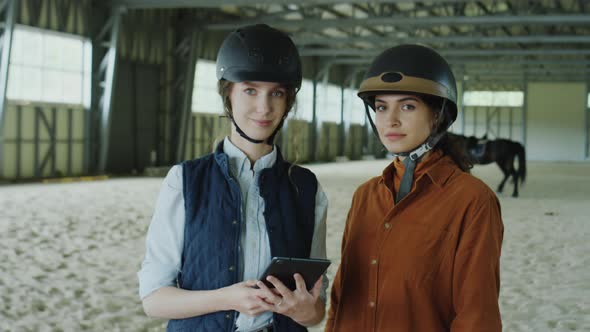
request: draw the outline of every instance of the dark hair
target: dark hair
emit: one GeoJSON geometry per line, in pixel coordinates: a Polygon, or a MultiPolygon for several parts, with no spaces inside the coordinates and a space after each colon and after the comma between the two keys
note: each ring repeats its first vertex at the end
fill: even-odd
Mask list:
{"type": "MultiPolygon", "coordinates": [[[[232,112],[231,102],[229,96],[232,86],[235,83],[224,79],[218,80],[218,92],[222,99],[223,106],[225,112],[232,112]]],[[[297,91],[294,85],[282,85],[286,90],[286,110],[285,117],[291,110],[295,102],[296,98],[297,91]]]]}
{"type": "Polygon", "coordinates": [[[448,120],[447,118],[448,114],[444,111],[441,116],[440,110],[443,106],[443,98],[429,95],[418,95],[427,105],[435,115],[435,132],[438,133],[444,131],[445,133],[437,144],[434,149],[438,149],[442,151],[444,155],[448,155],[461,170],[465,172],[469,172],[473,165],[463,145],[457,138],[448,134],[447,129],[448,120]]]}

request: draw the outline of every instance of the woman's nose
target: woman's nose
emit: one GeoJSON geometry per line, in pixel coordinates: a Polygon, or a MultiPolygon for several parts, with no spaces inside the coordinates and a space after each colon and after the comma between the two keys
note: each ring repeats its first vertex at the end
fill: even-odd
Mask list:
{"type": "Polygon", "coordinates": [[[400,124],[400,115],[398,111],[394,110],[388,113],[388,124],[393,127],[401,125],[400,124]]]}
{"type": "Polygon", "coordinates": [[[257,111],[263,113],[271,112],[272,108],[270,100],[270,99],[265,96],[260,96],[258,99],[257,111]]]}

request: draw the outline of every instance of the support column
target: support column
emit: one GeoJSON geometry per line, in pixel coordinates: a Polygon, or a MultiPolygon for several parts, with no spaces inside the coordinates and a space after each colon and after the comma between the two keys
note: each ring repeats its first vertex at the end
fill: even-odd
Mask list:
{"type": "Polygon", "coordinates": [[[318,58],[312,59],[314,67],[313,74],[313,82],[312,80],[313,88],[313,92],[312,103],[313,101],[312,110],[312,122],[310,132],[309,161],[315,161],[317,156],[318,134],[317,101],[317,85],[320,78],[321,70],[318,70],[319,65],[318,62],[318,58]]]}
{"type": "Polygon", "coordinates": [[[476,106],[477,107],[473,107],[473,136],[477,137],[477,119],[478,107],[476,106]]]}
{"type": "Polygon", "coordinates": [[[489,134],[490,126],[490,122],[491,118],[490,113],[490,106],[487,106],[485,109],[485,134],[486,136],[489,134]]]}
{"type": "Polygon", "coordinates": [[[318,139],[317,138],[317,122],[318,124],[317,115],[317,108],[316,104],[317,98],[317,78],[314,77],[312,84],[313,84],[312,107],[312,121],[310,131],[310,140],[309,153],[308,157],[310,162],[315,161],[317,144],[318,139]]]}
{"type": "Polygon", "coordinates": [[[13,33],[18,3],[16,0],[5,0],[0,5],[0,13],[3,26],[0,27],[0,178],[4,176],[3,160],[4,158],[4,135],[3,130],[4,126],[6,103],[6,97],[10,60],[13,33]]]}
{"type": "MultiPolygon", "coordinates": [[[[355,149],[354,148],[359,142],[349,141],[350,136],[349,134],[351,121],[350,117],[352,114],[353,109],[352,106],[354,98],[359,98],[354,94],[349,98],[351,98],[348,105],[350,111],[348,120],[342,117],[342,131],[343,137],[342,156],[346,155],[346,145],[349,144],[351,153],[348,157],[353,157],[355,149]]],[[[352,68],[349,74],[345,77],[342,88],[346,91],[346,87],[352,90],[356,90],[357,86],[357,81],[358,75],[361,69],[357,67],[358,68],[352,68]]],[[[363,110],[362,110],[364,115],[364,108],[363,110]]],[[[342,106],[344,107],[344,102],[342,106]]]]}
{"type": "Polygon", "coordinates": [[[497,108],[494,114],[497,116],[496,121],[496,127],[497,129],[496,134],[496,138],[501,138],[501,131],[500,133],[501,127],[501,118],[502,110],[501,108],[497,108]]]}
{"type": "Polygon", "coordinates": [[[118,52],[118,42],[122,16],[125,11],[123,7],[119,6],[114,8],[110,18],[99,34],[97,38],[94,42],[94,48],[106,47],[107,49],[96,72],[97,78],[94,83],[96,88],[92,90],[97,93],[98,108],[100,119],[99,138],[100,140],[97,172],[104,173],[107,165],[110,139],[110,135],[111,115],[113,103],[113,97],[116,81],[116,75],[118,52]]]}
{"type": "Polygon", "coordinates": [[[175,96],[173,113],[175,113],[174,120],[171,124],[174,129],[170,132],[174,135],[171,140],[172,148],[176,147],[175,162],[180,162],[185,159],[185,154],[187,125],[191,116],[192,95],[194,87],[195,71],[199,49],[200,49],[202,40],[200,33],[191,30],[184,38],[180,39],[178,44],[175,48],[175,55],[176,81],[174,86],[175,90],[174,95],[175,96]]]}
{"type": "Polygon", "coordinates": [[[460,99],[460,107],[461,109],[459,110],[461,114],[461,134],[465,136],[466,135],[465,130],[466,132],[466,109],[464,105],[464,95],[467,90],[467,81],[464,80],[462,84],[461,94],[460,99]]]}
{"type": "Polygon", "coordinates": [[[513,136],[513,118],[514,108],[510,108],[509,111],[509,139],[512,140],[513,136]]]}
{"type": "Polygon", "coordinates": [[[588,159],[590,156],[590,109],[588,106],[588,98],[590,91],[590,79],[586,84],[586,93],[585,98],[586,96],[586,101],[584,109],[585,127],[585,159],[588,159]]]}
{"type": "Polygon", "coordinates": [[[526,150],[526,145],[527,127],[526,122],[527,124],[527,109],[528,101],[527,103],[528,87],[528,80],[526,72],[525,71],[524,78],[524,87],[523,92],[524,94],[522,110],[521,115],[521,125],[522,143],[526,150]]]}
{"type": "Polygon", "coordinates": [[[339,133],[339,140],[338,155],[340,156],[344,156],[345,136],[345,129],[344,110],[344,106],[345,86],[344,82],[340,85],[341,91],[341,103],[339,133]]]}

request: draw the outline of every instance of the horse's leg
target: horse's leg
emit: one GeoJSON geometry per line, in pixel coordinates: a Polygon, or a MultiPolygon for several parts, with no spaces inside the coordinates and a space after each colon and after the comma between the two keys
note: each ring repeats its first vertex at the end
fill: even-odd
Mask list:
{"type": "Polygon", "coordinates": [[[510,159],[510,163],[509,164],[513,179],[514,183],[514,188],[513,192],[512,197],[518,197],[518,179],[519,175],[514,166],[514,157],[513,155],[510,159]]]}
{"type": "Polygon", "coordinates": [[[505,167],[504,163],[500,161],[497,161],[496,163],[502,171],[504,175],[504,177],[497,189],[498,194],[499,193],[502,193],[505,183],[508,179],[510,174],[506,168],[505,167]]]}

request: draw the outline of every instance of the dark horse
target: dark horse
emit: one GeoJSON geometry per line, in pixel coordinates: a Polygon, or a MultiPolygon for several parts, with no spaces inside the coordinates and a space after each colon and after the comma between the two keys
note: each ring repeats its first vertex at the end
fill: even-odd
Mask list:
{"type": "Polygon", "coordinates": [[[507,180],[511,175],[514,183],[513,197],[518,197],[518,182],[524,182],[526,177],[526,169],[525,150],[523,145],[518,142],[505,139],[501,139],[489,140],[485,138],[479,139],[473,136],[469,137],[449,133],[449,135],[459,143],[467,153],[473,164],[489,164],[495,162],[504,174],[504,178],[498,186],[497,192],[501,193],[507,180]],[[518,170],[514,166],[514,161],[518,157],[518,170]]]}

